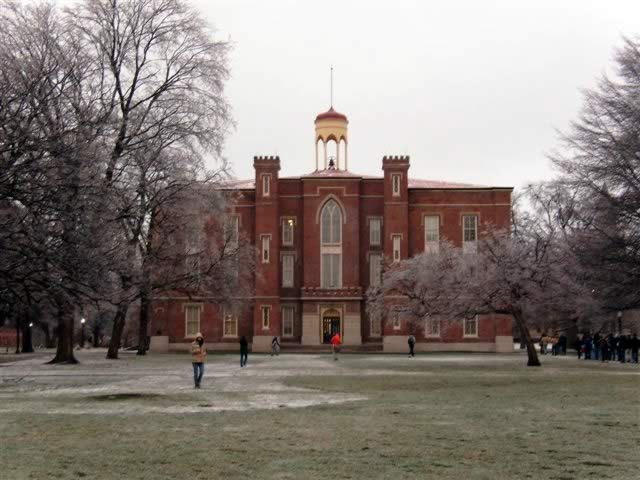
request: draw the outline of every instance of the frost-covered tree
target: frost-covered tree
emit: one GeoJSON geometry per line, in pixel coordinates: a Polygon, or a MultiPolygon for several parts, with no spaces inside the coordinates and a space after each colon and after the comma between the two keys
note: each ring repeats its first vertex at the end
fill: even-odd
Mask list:
{"type": "Polygon", "coordinates": [[[476,254],[463,253],[461,249],[446,243],[441,246],[438,254],[425,253],[402,262],[385,273],[382,286],[370,291],[368,308],[371,315],[385,316],[390,308],[400,310],[408,321],[422,323],[430,316],[458,319],[485,313],[499,313],[510,314],[523,335],[527,349],[529,366],[539,366],[540,362],[528,330],[550,318],[573,322],[592,317],[600,308],[593,298],[579,266],[567,245],[555,221],[545,217],[544,206],[539,206],[533,213],[515,212],[513,232],[491,229],[481,233],[476,254]]]}

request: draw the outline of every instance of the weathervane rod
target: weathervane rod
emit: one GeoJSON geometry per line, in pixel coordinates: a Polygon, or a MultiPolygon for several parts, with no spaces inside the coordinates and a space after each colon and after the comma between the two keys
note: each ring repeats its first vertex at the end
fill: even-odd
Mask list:
{"type": "Polygon", "coordinates": [[[330,75],[330,103],[331,109],[333,106],[333,67],[331,64],[330,75]]]}

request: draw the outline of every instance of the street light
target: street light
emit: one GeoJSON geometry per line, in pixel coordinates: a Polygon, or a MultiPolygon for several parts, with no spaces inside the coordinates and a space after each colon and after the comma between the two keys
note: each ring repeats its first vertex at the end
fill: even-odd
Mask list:
{"type": "Polygon", "coordinates": [[[622,334],[622,311],[618,311],[617,313],[618,327],[618,332],[621,336],[622,334]]]}
{"type": "Polygon", "coordinates": [[[84,348],[84,326],[86,321],[85,318],[81,318],[80,322],[81,324],[81,335],[80,348],[84,348]]]}

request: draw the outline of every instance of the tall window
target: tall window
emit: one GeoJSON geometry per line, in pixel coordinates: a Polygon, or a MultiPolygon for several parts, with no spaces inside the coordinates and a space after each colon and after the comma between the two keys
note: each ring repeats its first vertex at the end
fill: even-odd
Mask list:
{"type": "Polygon", "coordinates": [[[286,246],[290,246],[294,244],[294,232],[295,222],[293,218],[288,218],[283,220],[282,227],[282,244],[286,246]]]}
{"type": "Polygon", "coordinates": [[[393,311],[392,314],[392,319],[393,329],[396,330],[400,330],[401,328],[401,322],[400,313],[397,311],[393,311]]]}
{"type": "Polygon", "coordinates": [[[295,258],[293,254],[282,254],[282,287],[289,288],[294,286],[294,260],[295,258]]]}
{"type": "Polygon", "coordinates": [[[271,175],[266,174],[262,176],[262,192],[264,197],[266,197],[270,196],[270,183],[271,175]]]}
{"type": "Polygon", "coordinates": [[[392,180],[392,195],[395,196],[400,196],[400,192],[401,176],[400,174],[392,174],[391,178],[392,180]]]}
{"type": "Polygon", "coordinates": [[[477,249],[477,229],[478,217],[475,215],[465,215],[462,217],[463,223],[463,253],[476,253],[477,249]]]}
{"type": "Polygon", "coordinates": [[[262,315],[262,329],[267,331],[270,327],[270,315],[271,307],[269,306],[263,306],[261,307],[262,315]]]}
{"type": "Polygon", "coordinates": [[[224,320],[224,330],[223,335],[229,337],[229,336],[233,337],[237,336],[237,316],[229,312],[225,313],[224,320]]]}
{"type": "Polygon", "coordinates": [[[233,215],[229,217],[227,225],[227,240],[229,244],[229,247],[234,249],[238,247],[239,237],[239,215],[233,215]]]}
{"type": "Polygon", "coordinates": [[[185,337],[194,337],[200,330],[200,321],[201,305],[186,305],[185,308],[185,337]]]}
{"type": "Polygon", "coordinates": [[[478,315],[471,318],[464,318],[464,337],[478,337],[478,315]]]}
{"type": "Polygon", "coordinates": [[[342,215],[338,204],[333,200],[329,200],[323,208],[321,215],[321,284],[322,288],[340,288],[342,285],[342,215]]]}
{"type": "Polygon", "coordinates": [[[382,258],[381,254],[377,254],[372,253],[369,257],[370,277],[370,282],[369,282],[371,286],[380,286],[382,278],[382,258]]]}
{"type": "Polygon", "coordinates": [[[394,235],[392,236],[393,246],[393,262],[399,262],[401,259],[401,236],[399,235],[394,235]]]}
{"type": "Polygon", "coordinates": [[[382,220],[379,218],[371,218],[369,222],[370,244],[372,246],[377,246],[381,245],[381,230],[382,220]]]}
{"type": "Polygon", "coordinates": [[[439,249],[439,216],[425,216],[425,252],[430,253],[438,253],[439,249]]]}
{"type": "Polygon", "coordinates": [[[426,335],[429,337],[440,337],[441,333],[441,320],[437,317],[429,317],[427,323],[427,328],[426,335]]]}
{"type": "Polygon", "coordinates": [[[283,337],[292,337],[294,333],[294,308],[290,306],[282,306],[283,324],[283,331],[282,333],[283,337]]]}
{"type": "Polygon", "coordinates": [[[373,318],[370,320],[371,326],[370,331],[371,337],[380,337],[382,333],[382,329],[381,320],[380,318],[373,318]]]}
{"type": "Polygon", "coordinates": [[[262,240],[262,252],[261,256],[262,260],[262,263],[269,263],[270,261],[270,242],[271,236],[269,235],[263,235],[261,236],[262,240]]]}

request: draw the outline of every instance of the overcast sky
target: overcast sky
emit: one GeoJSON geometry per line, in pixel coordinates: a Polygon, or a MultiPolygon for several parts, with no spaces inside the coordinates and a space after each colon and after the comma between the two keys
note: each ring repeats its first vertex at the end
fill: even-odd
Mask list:
{"type": "Polygon", "coordinates": [[[412,177],[517,187],[529,181],[551,178],[553,171],[545,156],[557,143],[556,129],[565,129],[578,114],[581,102],[580,89],[594,87],[598,77],[612,66],[614,47],[619,46],[621,35],[633,36],[640,32],[640,2],[636,0],[434,1],[389,0],[385,1],[190,0],[218,27],[219,35],[234,42],[228,93],[238,128],[229,136],[225,152],[239,178],[252,178],[252,156],[278,154],[282,163],[281,175],[299,175],[315,169],[313,133],[314,116],[329,107],[329,68],[334,65],[334,107],[349,117],[350,171],[380,175],[383,154],[410,154],[412,177]]]}

